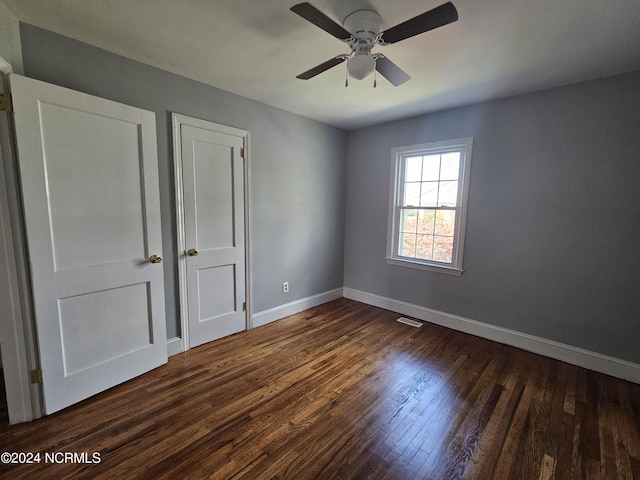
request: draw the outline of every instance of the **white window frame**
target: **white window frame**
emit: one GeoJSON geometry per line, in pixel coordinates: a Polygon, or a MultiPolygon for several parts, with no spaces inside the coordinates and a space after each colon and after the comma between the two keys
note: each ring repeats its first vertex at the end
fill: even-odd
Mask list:
{"type": "Polygon", "coordinates": [[[467,212],[473,137],[460,138],[393,148],[391,158],[390,193],[389,208],[386,263],[390,264],[422,269],[459,276],[463,273],[462,262],[467,212]],[[400,256],[398,252],[401,209],[403,191],[404,167],[405,159],[413,156],[446,153],[453,151],[460,151],[460,164],[458,196],[455,209],[456,213],[452,262],[448,263],[400,256]]]}

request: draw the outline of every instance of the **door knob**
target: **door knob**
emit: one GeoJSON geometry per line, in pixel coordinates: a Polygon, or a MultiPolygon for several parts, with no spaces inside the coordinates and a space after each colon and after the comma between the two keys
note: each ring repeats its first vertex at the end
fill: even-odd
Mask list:
{"type": "Polygon", "coordinates": [[[149,259],[150,262],[154,264],[157,264],[162,262],[163,260],[161,256],[157,255],[151,255],[149,259]]]}
{"type": "Polygon", "coordinates": [[[188,256],[197,256],[199,253],[197,249],[193,248],[192,248],[187,251],[188,256]]]}

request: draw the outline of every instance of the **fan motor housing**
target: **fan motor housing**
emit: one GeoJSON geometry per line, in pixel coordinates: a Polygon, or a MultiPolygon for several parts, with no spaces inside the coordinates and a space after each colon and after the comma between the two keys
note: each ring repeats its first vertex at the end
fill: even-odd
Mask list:
{"type": "Polygon", "coordinates": [[[382,24],[382,19],[378,13],[372,10],[359,10],[352,13],[346,17],[343,23],[346,30],[348,30],[359,42],[364,41],[370,44],[373,44],[382,24]]]}

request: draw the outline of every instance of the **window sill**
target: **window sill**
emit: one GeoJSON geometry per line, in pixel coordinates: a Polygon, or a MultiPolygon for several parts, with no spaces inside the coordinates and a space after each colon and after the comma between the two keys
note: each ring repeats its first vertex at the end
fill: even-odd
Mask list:
{"type": "Polygon", "coordinates": [[[386,263],[393,265],[413,268],[431,271],[457,276],[462,276],[463,270],[456,267],[432,264],[427,264],[422,262],[405,259],[393,258],[389,257],[385,257],[386,263]]]}

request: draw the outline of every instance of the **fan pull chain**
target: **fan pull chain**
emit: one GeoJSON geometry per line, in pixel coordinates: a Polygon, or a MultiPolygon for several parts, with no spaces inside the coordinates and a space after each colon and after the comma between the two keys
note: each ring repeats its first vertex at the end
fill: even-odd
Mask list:
{"type": "Polygon", "coordinates": [[[374,55],[374,77],[373,88],[376,88],[377,86],[377,62],[378,56],[374,55]]]}
{"type": "Polygon", "coordinates": [[[349,86],[348,81],[348,69],[345,69],[345,88],[349,86]]]}

